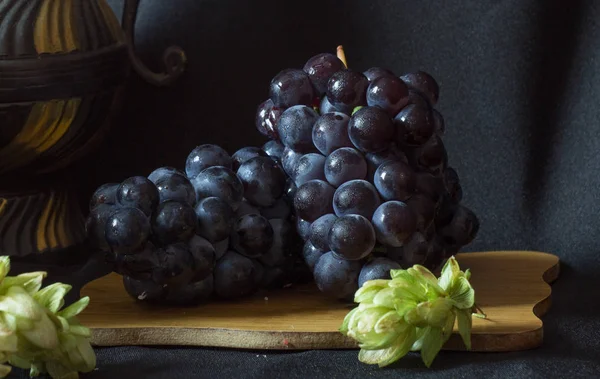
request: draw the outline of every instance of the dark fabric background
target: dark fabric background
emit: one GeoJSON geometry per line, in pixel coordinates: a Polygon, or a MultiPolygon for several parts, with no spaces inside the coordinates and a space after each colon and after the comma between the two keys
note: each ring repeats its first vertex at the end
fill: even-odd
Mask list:
{"type": "MultiPolygon", "coordinates": [[[[358,363],[356,351],[244,352],[229,350],[132,347],[98,349],[98,370],[85,378],[165,378],[228,377],[270,378],[459,377],[505,378],[600,377],[600,311],[598,291],[600,208],[600,137],[600,28],[600,2],[591,1],[477,0],[442,2],[438,0],[304,1],[257,0],[253,1],[211,0],[142,1],[136,37],[139,53],[150,66],[158,70],[163,48],[176,43],[187,51],[190,65],[185,77],[169,89],[156,89],[133,76],[128,90],[125,110],[103,149],[74,169],[81,176],[82,205],[97,185],[148,172],[162,165],[183,166],[187,153],[200,143],[217,143],[232,151],[246,145],[258,145],[264,142],[253,126],[255,107],[268,96],[268,82],[281,68],[302,66],[307,58],[344,44],[350,66],[362,70],[375,65],[387,67],[399,73],[421,68],[436,76],[442,88],[439,106],[448,126],[445,141],[451,164],[458,170],[464,187],[464,202],[477,213],[481,221],[479,236],[465,251],[515,249],[547,251],[561,256],[563,273],[553,287],[553,307],[545,318],[545,344],[537,350],[507,354],[441,353],[431,370],[425,370],[416,355],[383,370],[358,363]]],[[[82,269],[57,267],[52,278],[79,285],[102,273],[102,265],[93,259],[82,269]]],[[[123,0],[108,0],[119,13],[123,0]]]]}

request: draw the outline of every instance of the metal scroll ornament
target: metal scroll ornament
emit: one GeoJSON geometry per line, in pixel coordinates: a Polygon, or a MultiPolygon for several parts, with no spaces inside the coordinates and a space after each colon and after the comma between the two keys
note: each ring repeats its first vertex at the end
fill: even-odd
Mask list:
{"type": "Polygon", "coordinates": [[[169,47],[162,56],[166,68],[160,73],[151,72],[135,54],[134,32],[139,0],[126,0],[122,23],[122,28],[106,0],[0,0],[0,255],[25,256],[30,254],[78,250],[84,239],[84,219],[76,199],[68,189],[69,180],[64,171],[72,162],[80,160],[97,146],[105,136],[120,105],[123,88],[132,68],[148,82],[158,86],[165,86],[174,82],[185,71],[186,57],[179,47],[169,47]]]}

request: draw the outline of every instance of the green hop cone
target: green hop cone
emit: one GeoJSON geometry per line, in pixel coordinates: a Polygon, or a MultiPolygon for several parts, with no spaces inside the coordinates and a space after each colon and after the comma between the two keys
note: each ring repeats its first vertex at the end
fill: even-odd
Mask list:
{"type": "Polygon", "coordinates": [[[406,270],[390,270],[391,280],[368,280],[355,294],[354,302],[360,304],[347,314],[340,328],[341,333],[356,340],[360,348],[359,359],[362,363],[375,364],[384,367],[396,361],[412,351],[420,351],[423,362],[429,367],[452,333],[455,323],[458,323],[458,329],[467,349],[471,349],[472,310],[475,304],[475,293],[469,282],[470,271],[462,272],[455,258],[451,257],[443,268],[439,279],[425,267],[416,265],[406,270]]]}
{"type": "Polygon", "coordinates": [[[9,365],[29,370],[32,377],[47,373],[54,378],[78,378],[78,373],[92,371],[96,365],[96,356],[90,344],[90,330],[78,322],[76,316],[84,310],[90,302],[88,297],[83,298],[63,309],[65,295],[72,289],[68,284],[56,283],[42,289],[42,281],[47,276],[45,272],[26,273],[13,277],[7,276],[10,269],[10,261],[8,257],[0,257],[0,378],[6,377],[11,370],[9,365]]]}

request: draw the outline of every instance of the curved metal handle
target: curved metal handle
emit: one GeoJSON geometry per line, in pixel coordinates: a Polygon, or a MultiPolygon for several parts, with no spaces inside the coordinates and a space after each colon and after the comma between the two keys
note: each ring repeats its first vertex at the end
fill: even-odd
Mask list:
{"type": "Polygon", "coordinates": [[[187,61],[186,54],[180,47],[174,46],[167,48],[163,54],[163,61],[166,72],[160,73],[152,72],[139,58],[136,54],[134,41],[135,25],[140,0],[125,0],[125,5],[122,23],[128,45],[128,51],[130,60],[134,70],[148,82],[157,86],[167,86],[171,84],[183,74],[187,61]]]}

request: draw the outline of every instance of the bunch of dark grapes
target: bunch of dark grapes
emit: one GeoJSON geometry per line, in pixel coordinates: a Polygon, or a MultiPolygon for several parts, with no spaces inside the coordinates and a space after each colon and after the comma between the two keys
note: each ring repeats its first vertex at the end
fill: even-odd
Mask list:
{"type": "Polygon", "coordinates": [[[231,156],[219,146],[206,144],[196,147],[188,157],[184,171],[169,167],[162,167],[152,172],[148,177],[138,176],[129,178],[120,183],[109,183],[98,188],[91,199],[87,228],[88,240],[92,247],[106,252],[116,272],[122,275],[125,289],[132,297],[149,302],[188,305],[201,303],[213,296],[226,299],[238,298],[262,289],[281,287],[310,276],[303,263],[301,253],[302,242],[298,236],[292,218],[292,204],[285,174],[279,164],[281,150],[278,142],[270,141],[262,148],[244,147],[231,156]]]}
{"type": "Polygon", "coordinates": [[[439,87],[432,76],[421,71],[398,76],[389,70],[377,67],[361,72],[349,68],[334,54],[320,54],[308,60],[303,69],[286,69],[277,74],[270,83],[270,98],[259,106],[256,117],[256,127],[262,134],[283,145],[279,161],[291,182],[297,230],[304,241],[303,256],[320,290],[334,298],[349,299],[366,280],[389,278],[389,270],[421,264],[432,270],[438,269],[445,260],[474,239],[479,229],[479,221],[473,212],[461,204],[462,190],[457,172],[448,164],[448,157],[442,139],[445,129],[443,116],[435,108],[439,95],[439,87]]]}

